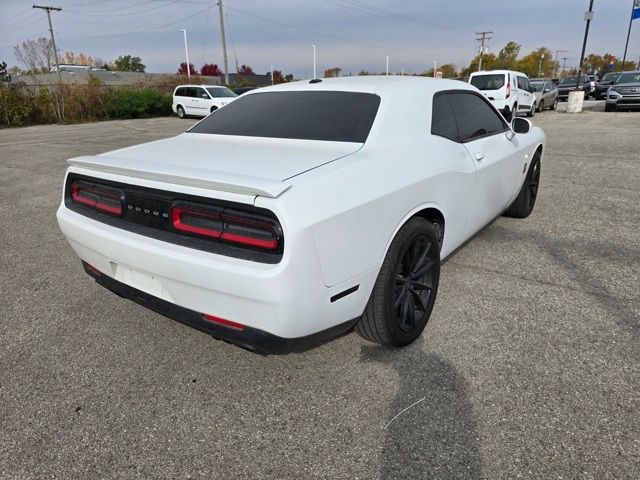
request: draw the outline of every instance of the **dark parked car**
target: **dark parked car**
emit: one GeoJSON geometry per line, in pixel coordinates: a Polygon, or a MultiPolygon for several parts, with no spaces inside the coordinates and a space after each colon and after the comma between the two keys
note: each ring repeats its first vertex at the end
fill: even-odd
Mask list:
{"type": "Polygon", "coordinates": [[[257,87],[240,87],[242,88],[237,88],[233,90],[237,95],[241,95],[256,88],[257,87]]]}
{"type": "Polygon", "coordinates": [[[605,74],[600,81],[596,87],[594,94],[594,98],[597,100],[601,100],[606,98],[607,91],[609,88],[613,84],[620,74],[619,72],[611,72],[605,74]]]}
{"type": "Polygon", "coordinates": [[[585,100],[588,99],[591,91],[591,82],[588,75],[581,75],[579,82],[578,81],[578,76],[574,75],[573,76],[569,76],[562,79],[561,80],[558,86],[558,99],[561,101],[567,101],[570,91],[576,90],[576,84],[578,84],[578,90],[583,90],[585,100]]]}
{"type": "Polygon", "coordinates": [[[605,107],[605,111],[611,111],[623,109],[640,108],[640,71],[621,72],[613,86],[608,89],[605,107]]]}

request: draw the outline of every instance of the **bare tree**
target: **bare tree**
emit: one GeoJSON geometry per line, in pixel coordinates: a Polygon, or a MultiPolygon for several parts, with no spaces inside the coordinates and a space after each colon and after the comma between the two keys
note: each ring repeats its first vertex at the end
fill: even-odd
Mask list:
{"type": "Polygon", "coordinates": [[[77,54],[71,51],[66,51],[62,59],[62,63],[80,65],[92,66],[96,66],[94,58],[87,54],[81,52],[77,54]]]}
{"type": "Polygon", "coordinates": [[[51,40],[44,37],[41,37],[36,40],[29,39],[14,47],[15,56],[20,63],[24,65],[29,73],[41,73],[50,72],[52,67],[55,66],[55,58],[53,46],[51,40]]]}

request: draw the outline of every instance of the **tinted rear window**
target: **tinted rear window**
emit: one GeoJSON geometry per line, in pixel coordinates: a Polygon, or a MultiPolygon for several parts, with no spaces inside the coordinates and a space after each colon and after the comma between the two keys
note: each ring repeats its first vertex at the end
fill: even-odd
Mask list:
{"type": "Polygon", "coordinates": [[[474,86],[480,90],[497,90],[503,87],[505,83],[505,74],[491,74],[489,75],[477,75],[472,77],[470,83],[474,86]]]}
{"type": "Polygon", "coordinates": [[[195,133],[314,140],[364,143],[368,135],[376,115],[380,101],[377,95],[355,92],[297,91],[258,93],[242,96],[209,116],[189,131],[195,133]]]}

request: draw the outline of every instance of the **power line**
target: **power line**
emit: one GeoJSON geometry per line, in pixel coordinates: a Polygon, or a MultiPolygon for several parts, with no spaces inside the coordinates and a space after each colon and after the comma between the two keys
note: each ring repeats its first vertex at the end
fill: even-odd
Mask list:
{"type": "Polygon", "coordinates": [[[150,32],[153,31],[182,22],[189,19],[197,16],[208,10],[208,6],[206,9],[198,11],[193,14],[179,19],[169,23],[146,29],[137,31],[117,33],[101,34],[89,35],[91,34],[80,34],[68,32],[58,32],[66,35],[72,36],[87,37],[105,37],[122,36],[131,35],[150,32]]]}

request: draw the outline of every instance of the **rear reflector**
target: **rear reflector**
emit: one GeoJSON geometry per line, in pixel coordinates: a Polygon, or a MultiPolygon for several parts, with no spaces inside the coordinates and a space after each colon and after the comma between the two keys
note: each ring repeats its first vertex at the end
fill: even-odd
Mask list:
{"type": "Polygon", "coordinates": [[[82,263],[84,267],[86,272],[93,275],[98,277],[103,275],[101,271],[97,268],[92,265],[91,265],[84,261],[82,261],[82,263]]]}
{"type": "Polygon", "coordinates": [[[217,208],[211,208],[206,206],[184,202],[180,202],[172,207],[171,214],[172,224],[175,230],[190,234],[202,236],[266,250],[277,250],[279,246],[278,228],[276,222],[269,218],[236,210],[217,208]]]}
{"type": "Polygon", "coordinates": [[[246,326],[229,320],[224,319],[211,315],[207,314],[203,314],[203,319],[210,322],[221,325],[238,330],[242,331],[246,326]]]}
{"type": "Polygon", "coordinates": [[[124,191],[110,187],[95,184],[81,181],[74,181],[71,186],[71,199],[75,202],[110,215],[118,216],[122,216],[122,204],[124,196],[124,191]]]}

